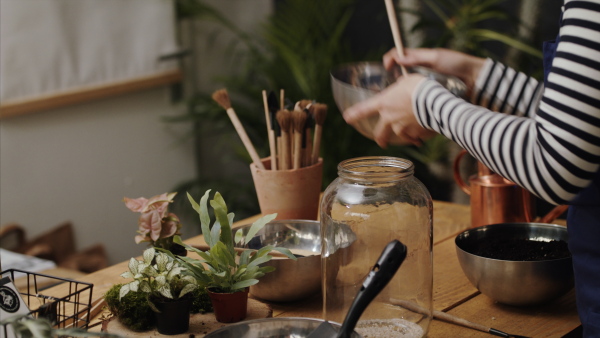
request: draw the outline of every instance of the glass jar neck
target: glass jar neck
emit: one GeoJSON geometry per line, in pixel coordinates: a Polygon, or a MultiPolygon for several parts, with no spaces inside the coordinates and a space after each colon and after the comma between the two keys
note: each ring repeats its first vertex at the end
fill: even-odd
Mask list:
{"type": "Polygon", "coordinates": [[[403,180],[413,176],[414,172],[414,164],[408,160],[394,157],[378,156],[373,156],[369,157],[362,157],[345,160],[339,163],[338,168],[338,176],[341,178],[361,182],[391,182],[403,180]]]}

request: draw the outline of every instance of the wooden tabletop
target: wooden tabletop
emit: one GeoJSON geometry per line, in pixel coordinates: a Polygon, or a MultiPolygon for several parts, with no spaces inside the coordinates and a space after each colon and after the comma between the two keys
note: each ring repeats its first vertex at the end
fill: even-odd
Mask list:
{"type": "MultiPolygon", "coordinates": [[[[562,337],[577,329],[580,325],[576,310],[574,291],[545,306],[526,307],[518,307],[499,304],[479,292],[468,280],[461,270],[455,250],[454,239],[456,235],[470,227],[470,210],[468,206],[434,200],[434,246],[433,250],[434,264],[433,303],[434,309],[454,315],[472,322],[509,333],[533,337],[562,337]]],[[[299,302],[287,303],[267,303],[272,307],[274,317],[301,317],[322,318],[322,301],[319,294],[313,297],[299,302]]],[[[120,274],[128,269],[126,261],[77,279],[94,284],[94,298],[103,295],[113,284],[122,282],[120,274]]],[[[428,337],[490,337],[491,334],[433,319],[429,328],[428,337]]],[[[201,235],[186,240],[187,244],[198,245],[204,243],[201,235]]],[[[235,223],[233,227],[250,223],[261,216],[258,215],[235,223]]]]}

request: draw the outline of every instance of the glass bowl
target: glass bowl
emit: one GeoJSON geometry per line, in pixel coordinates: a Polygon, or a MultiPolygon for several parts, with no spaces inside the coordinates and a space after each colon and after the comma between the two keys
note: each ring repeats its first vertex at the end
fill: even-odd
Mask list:
{"type": "MultiPolygon", "coordinates": [[[[356,62],[342,65],[332,70],[330,74],[331,80],[331,85],[335,102],[341,112],[355,104],[371,97],[378,93],[397,80],[401,75],[400,67],[396,67],[389,71],[385,69],[381,62],[356,62]]],[[[440,83],[451,92],[457,96],[464,97],[466,90],[466,86],[463,81],[455,77],[441,74],[424,67],[407,67],[408,73],[419,73],[440,83]]],[[[356,130],[369,139],[373,139],[373,130],[379,119],[378,115],[374,115],[364,119],[353,125],[356,130]]],[[[406,143],[395,135],[391,138],[390,143],[395,144],[404,144],[406,143]]]]}

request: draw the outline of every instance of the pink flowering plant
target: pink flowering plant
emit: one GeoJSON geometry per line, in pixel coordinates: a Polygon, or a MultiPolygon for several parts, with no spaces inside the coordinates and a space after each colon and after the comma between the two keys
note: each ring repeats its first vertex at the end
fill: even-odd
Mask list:
{"type": "Polygon", "coordinates": [[[180,235],[181,224],[179,218],[174,214],[168,212],[168,205],[173,202],[173,199],[176,193],[164,193],[147,199],[143,197],[133,199],[125,197],[124,201],[127,207],[132,211],[141,213],[138,222],[138,235],[134,237],[137,244],[143,242],[148,242],[153,246],[169,250],[173,244],[173,236],[180,235]]]}

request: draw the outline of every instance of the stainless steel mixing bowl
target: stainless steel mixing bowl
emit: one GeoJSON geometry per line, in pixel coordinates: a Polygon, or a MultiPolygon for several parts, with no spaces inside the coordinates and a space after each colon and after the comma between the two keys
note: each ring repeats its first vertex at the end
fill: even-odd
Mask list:
{"type": "MultiPolygon", "coordinates": [[[[373,96],[395,81],[401,74],[399,66],[388,72],[380,62],[359,62],[341,65],[331,71],[331,85],[335,102],[341,112],[355,104],[373,96]]],[[[423,67],[410,67],[406,69],[410,73],[419,73],[440,83],[457,96],[463,96],[466,91],[466,85],[459,79],[455,77],[443,75],[423,67]]],[[[378,120],[378,116],[372,116],[352,126],[364,136],[373,140],[373,130],[378,120]]],[[[390,141],[393,144],[403,144],[404,142],[397,137],[392,137],[390,141]]]]}
{"type": "MultiPolygon", "coordinates": [[[[321,257],[320,222],[311,220],[278,220],[267,223],[245,247],[253,249],[259,249],[267,245],[271,245],[288,248],[298,256],[298,254],[305,256],[294,260],[287,258],[276,258],[264,264],[275,267],[275,271],[268,273],[259,279],[259,283],[250,287],[250,294],[258,298],[269,301],[280,302],[296,301],[320,292],[321,288],[321,257]]],[[[241,227],[245,234],[252,224],[248,224],[241,227]]]]}
{"type": "MultiPolygon", "coordinates": [[[[288,317],[279,317],[277,318],[271,318],[251,320],[229,325],[207,334],[205,338],[251,338],[270,337],[285,338],[289,337],[298,338],[308,337],[324,320],[319,319],[288,317]]],[[[362,338],[360,334],[353,332],[351,338],[362,338]]],[[[331,323],[336,329],[340,329],[340,325],[336,323],[331,323]]]]}
{"type": "Polygon", "coordinates": [[[574,287],[572,261],[571,257],[548,260],[524,261],[505,260],[486,258],[473,254],[473,246],[487,238],[504,239],[526,239],[540,241],[562,240],[568,242],[568,236],[566,227],[558,225],[537,223],[502,223],[473,228],[458,235],[455,239],[456,249],[459,261],[463,271],[473,285],[483,294],[501,303],[519,306],[539,304],[551,301],[565,294],[574,287]]]}

